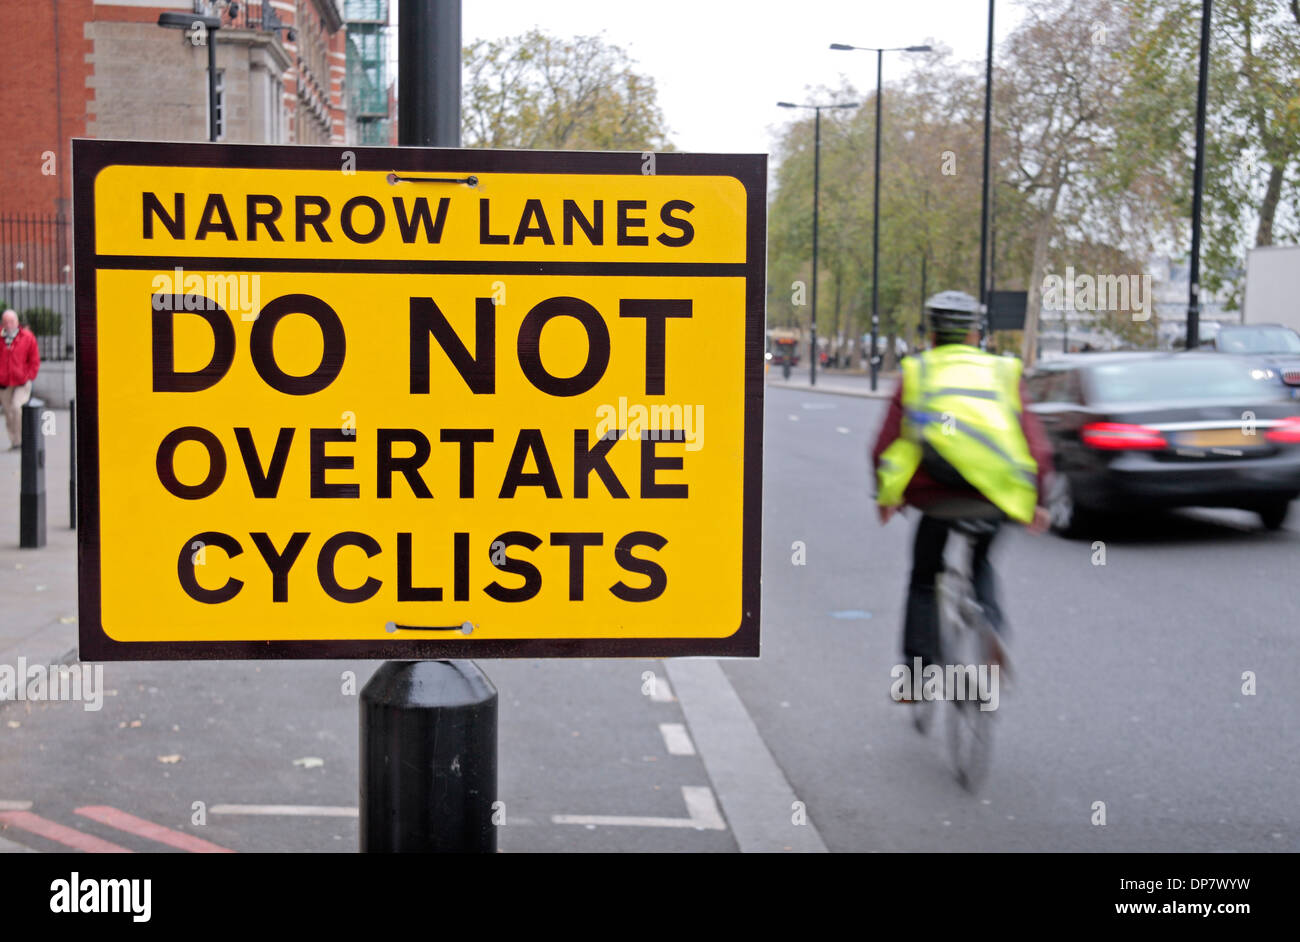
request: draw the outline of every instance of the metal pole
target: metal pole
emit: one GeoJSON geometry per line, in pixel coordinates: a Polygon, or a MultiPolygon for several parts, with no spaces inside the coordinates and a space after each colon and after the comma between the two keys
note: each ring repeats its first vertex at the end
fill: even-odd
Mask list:
{"type": "Polygon", "coordinates": [[[399,145],[404,146],[427,146],[458,147],[460,142],[461,42],[461,0],[400,0],[398,43],[399,60],[398,91],[399,145]]]}
{"type": "Polygon", "coordinates": [[[208,50],[208,88],[209,110],[209,142],[217,142],[217,102],[216,79],[217,72],[216,61],[216,29],[207,29],[206,34],[206,39],[208,50]]]}
{"type": "Polygon", "coordinates": [[[928,334],[926,319],[925,301],[927,296],[927,266],[928,256],[923,254],[921,266],[921,306],[920,317],[921,335],[923,338],[928,334]]]}
{"type": "MultiPolygon", "coordinates": [[[[493,818],[497,792],[497,693],[489,680],[471,660],[448,661],[385,661],[362,691],[360,709],[360,846],[364,852],[495,852],[496,828],[493,818]]],[[[404,146],[459,146],[460,50],[460,0],[402,0],[399,11],[399,145],[404,146]]]]}
{"type": "Polygon", "coordinates": [[[489,680],[472,661],[387,661],[377,670],[361,692],[360,752],[361,764],[359,815],[361,850],[370,853],[495,853],[497,828],[493,820],[497,791],[498,694],[489,680]]]}
{"type": "Polygon", "coordinates": [[[817,314],[818,255],[819,209],[819,163],[820,141],[820,107],[814,107],[815,115],[814,183],[813,243],[812,248],[812,299],[811,318],[810,385],[815,386],[818,355],[816,318],[817,314]]]}
{"type": "Polygon", "coordinates": [[[982,198],[980,244],[979,294],[982,316],[980,324],[980,347],[984,348],[987,325],[987,242],[989,226],[989,187],[991,119],[992,71],[994,36],[994,20],[995,0],[989,0],[989,7],[986,55],[986,89],[984,110],[982,198]]]}
{"type": "Polygon", "coordinates": [[[45,442],[41,426],[41,418],[45,403],[41,399],[32,397],[22,408],[20,417],[21,441],[20,474],[20,548],[38,548],[46,545],[45,442]]]}
{"type": "Polygon", "coordinates": [[[992,294],[996,293],[996,188],[991,186],[990,204],[989,249],[988,272],[988,292],[991,304],[992,294]]]}
{"type": "Polygon", "coordinates": [[[77,511],[76,488],[77,461],[76,448],[77,434],[75,396],[69,401],[70,415],[69,419],[70,433],[69,495],[69,510],[70,528],[75,530],[77,526],[77,511]]]}
{"type": "Polygon", "coordinates": [[[920,328],[921,342],[920,346],[924,346],[928,341],[929,330],[925,304],[927,297],[927,270],[929,245],[928,210],[928,189],[923,196],[923,207],[927,218],[926,229],[926,245],[922,257],[920,307],[920,328]]]}
{"type": "Polygon", "coordinates": [[[882,97],[882,70],[883,50],[877,49],[877,76],[875,122],[875,145],[874,168],[872,294],[872,315],[871,342],[869,362],[870,378],[870,387],[873,392],[877,387],[878,363],[878,333],[879,327],[878,294],[879,218],[880,188],[882,97]]]}
{"type": "Polygon", "coordinates": [[[1210,46],[1211,14],[1211,0],[1203,0],[1202,10],[1198,88],[1195,161],[1194,168],[1192,222],[1192,241],[1189,280],[1189,298],[1187,314],[1185,348],[1193,351],[1199,344],[1199,301],[1200,253],[1205,127],[1210,46]]]}

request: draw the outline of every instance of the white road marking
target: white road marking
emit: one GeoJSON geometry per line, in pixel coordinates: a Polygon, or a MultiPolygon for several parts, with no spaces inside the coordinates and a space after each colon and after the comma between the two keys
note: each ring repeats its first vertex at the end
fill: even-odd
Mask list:
{"type": "Polygon", "coordinates": [[[835,430],[841,434],[851,434],[851,429],[847,427],[839,426],[835,430]]]}
{"type": "MultiPolygon", "coordinates": [[[[210,810],[211,814],[234,815],[288,816],[355,817],[359,817],[359,809],[355,807],[333,806],[280,805],[214,805],[210,810]]],[[[507,814],[506,826],[531,825],[535,823],[532,818],[507,814]]]]}
{"type": "Polygon", "coordinates": [[[30,801],[4,800],[0,800],[0,812],[5,811],[26,811],[31,809],[33,803],[30,801]]]}
{"type": "Polygon", "coordinates": [[[799,416],[791,413],[788,417],[790,421],[799,421],[799,416]]]}
{"type": "Polygon", "coordinates": [[[691,756],[697,754],[688,732],[683,724],[675,723],[660,723],[659,729],[664,740],[666,748],[670,755],[691,756]]]}
{"type": "Polygon", "coordinates": [[[592,815],[551,815],[552,824],[568,824],[592,827],[605,826],[653,827],[664,828],[691,828],[701,830],[725,830],[726,826],[710,788],[698,786],[683,786],[682,791],[689,817],[682,818],[592,815]]]}
{"type": "Polygon", "coordinates": [[[651,690],[650,697],[653,702],[674,702],[675,698],[672,688],[666,676],[662,676],[656,675],[651,690]]]}
{"type": "Polygon", "coordinates": [[[359,817],[359,809],[355,807],[335,806],[287,805],[231,805],[214,805],[209,809],[211,814],[242,815],[267,815],[346,817],[359,817]]]}
{"type": "Polygon", "coordinates": [[[742,852],[765,852],[789,850],[801,852],[826,852],[827,848],[811,819],[800,825],[794,823],[798,799],[716,658],[679,658],[665,661],[694,741],[742,852]]]}
{"type": "Polygon", "coordinates": [[[726,826],[711,789],[707,787],[687,787],[683,786],[682,791],[690,816],[693,821],[699,822],[698,826],[713,830],[725,830],[726,826]]]}

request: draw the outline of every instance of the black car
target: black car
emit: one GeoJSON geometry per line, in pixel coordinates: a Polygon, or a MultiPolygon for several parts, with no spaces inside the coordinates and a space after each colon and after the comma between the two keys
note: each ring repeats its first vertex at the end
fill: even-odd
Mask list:
{"type": "Polygon", "coordinates": [[[1211,341],[1204,345],[1214,350],[1231,354],[1246,356],[1273,370],[1281,382],[1288,387],[1293,398],[1300,398],[1300,334],[1288,327],[1277,324],[1224,325],[1211,341]]]}
{"type": "Polygon", "coordinates": [[[1056,472],[1047,499],[1054,529],[1067,535],[1080,535],[1097,512],[1197,506],[1243,508],[1258,513],[1266,529],[1277,529],[1284,522],[1290,503],[1300,491],[1300,407],[1267,369],[1250,359],[1214,353],[1180,352],[1176,353],[1098,353],[1064,357],[1044,363],[1025,377],[1031,409],[1041,420],[1053,446],[1056,472]]]}

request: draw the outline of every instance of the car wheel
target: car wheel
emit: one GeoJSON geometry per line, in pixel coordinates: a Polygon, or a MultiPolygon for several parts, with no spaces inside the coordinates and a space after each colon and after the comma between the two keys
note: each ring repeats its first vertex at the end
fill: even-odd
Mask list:
{"type": "Polygon", "coordinates": [[[1081,529],[1087,525],[1088,513],[1078,505],[1068,474],[1055,473],[1048,491],[1047,505],[1052,531],[1068,538],[1081,537],[1081,529]]]}
{"type": "Polygon", "coordinates": [[[1290,506],[1289,501],[1277,501],[1277,502],[1258,508],[1257,512],[1265,529],[1273,532],[1281,528],[1287,517],[1290,506]]]}

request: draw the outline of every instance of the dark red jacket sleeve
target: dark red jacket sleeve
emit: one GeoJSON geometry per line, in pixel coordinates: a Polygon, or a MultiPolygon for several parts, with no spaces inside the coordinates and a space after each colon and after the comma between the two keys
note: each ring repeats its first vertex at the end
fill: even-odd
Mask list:
{"type": "Polygon", "coordinates": [[[1046,491],[1045,481],[1053,469],[1051,444],[1037,415],[1027,408],[1029,401],[1025,385],[1022,379],[1020,386],[1020,396],[1022,407],[1020,415],[1020,424],[1031,454],[1037,465],[1038,506],[1044,506],[1046,491]]]}
{"type": "Polygon", "coordinates": [[[901,430],[901,421],[903,413],[901,400],[902,392],[901,379],[897,384],[887,410],[885,418],[877,437],[872,453],[873,471],[878,469],[881,455],[895,439],[899,437],[901,430]]]}

